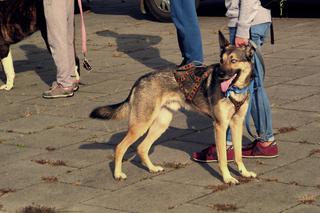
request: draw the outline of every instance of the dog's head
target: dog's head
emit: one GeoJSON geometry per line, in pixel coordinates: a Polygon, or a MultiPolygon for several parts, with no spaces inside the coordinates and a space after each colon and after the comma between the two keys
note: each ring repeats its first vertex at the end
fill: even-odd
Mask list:
{"type": "Polygon", "coordinates": [[[221,82],[221,87],[222,91],[227,90],[232,84],[240,88],[245,87],[249,85],[252,73],[252,60],[255,49],[250,43],[244,47],[236,47],[229,42],[219,30],[220,57],[220,66],[218,74],[218,77],[221,82]]]}

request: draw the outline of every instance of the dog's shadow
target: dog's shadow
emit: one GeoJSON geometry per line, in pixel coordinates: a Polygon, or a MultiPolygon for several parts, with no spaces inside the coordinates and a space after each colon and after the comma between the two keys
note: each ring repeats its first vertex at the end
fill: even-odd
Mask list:
{"type": "Polygon", "coordinates": [[[159,36],[148,35],[138,34],[120,34],[116,32],[109,30],[97,31],[96,34],[99,36],[114,38],[116,41],[117,47],[117,51],[125,54],[129,56],[133,59],[146,66],[152,69],[158,69],[164,67],[171,67],[175,66],[175,64],[163,58],[161,58],[159,49],[153,46],[158,44],[163,39],[159,36]]]}
{"type": "MultiPolygon", "coordinates": [[[[154,144],[151,148],[149,154],[150,156],[154,151],[155,146],[163,146],[185,152],[190,156],[190,161],[193,151],[201,151],[201,147],[203,148],[203,142],[201,146],[200,145],[198,150],[192,146],[198,142],[191,142],[187,139],[189,135],[194,134],[202,130],[207,130],[212,128],[212,124],[211,120],[207,118],[201,116],[197,113],[189,111],[182,110],[181,112],[186,115],[186,119],[187,127],[186,129],[174,127],[171,126],[154,144]],[[173,133],[178,130],[180,133],[178,136],[173,133]],[[170,141],[178,141],[178,143],[170,143],[170,141]],[[182,139],[179,135],[184,135],[182,139]]],[[[127,132],[114,133],[110,138],[110,139],[102,143],[91,143],[83,144],[78,148],[83,149],[115,149],[116,145],[124,138],[127,132]]],[[[142,137],[130,147],[126,153],[124,157],[124,161],[128,161],[138,167],[143,169],[147,171],[147,168],[142,165],[139,158],[136,154],[136,149],[144,137],[142,137]]],[[[204,163],[199,163],[205,170],[213,176],[222,181],[222,178],[219,172],[214,169],[210,164],[204,163]]],[[[207,131],[205,135],[199,134],[199,137],[202,137],[202,141],[209,141],[214,143],[214,134],[213,129],[211,131],[207,131]]],[[[239,176],[239,173],[231,167],[229,167],[230,171],[235,174],[239,176]]],[[[114,167],[114,163],[113,161],[109,163],[109,168],[113,171],[114,167]]],[[[250,140],[244,137],[244,143],[248,143],[250,140]]],[[[209,146],[211,143],[206,144],[209,146]]],[[[165,156],[162,157],[165,159],[165,156]]]]}
{"type": "MultiPolygon", "coordinates": [[[[54,63],[47,49],[40,48],[35,45],[29,44],[24,44],[19,47],[25,52],[26,58],[27,59],[21,60],[14,60],[14,56],[13,58],[13,62],[15,71],[15,73],[20,73],[29,71],[33,71],[39,76],[42,81],[48,85],[50,85],[52,81],[54,81],[56,77],[56,71],[54,63]]],[[[1,80],[3,80],[4,82],[5,76],[1,76],[1,80]]]]}

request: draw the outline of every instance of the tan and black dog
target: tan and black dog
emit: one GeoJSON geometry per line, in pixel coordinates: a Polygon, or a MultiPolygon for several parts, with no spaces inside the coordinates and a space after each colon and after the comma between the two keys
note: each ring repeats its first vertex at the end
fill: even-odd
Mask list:
{"type": "MultiPolygon", "coordinates": [[[[187,109],[191,109],[211,117],[215,122],[214,126],[215,140],[219,162],[219,166],[224,182],[227,183],[237,184],[238,180],[232,177],[227,166],[226,145],[226,132],[229,125],[232,130],[232,137],[235,154],[235,161],[242,176],[255,178],[256,174],[247,170],[242,160],[242,140],[243,124],[248,107],[249,97],[249,93],[247,89],[250,83],[253,69],[251,60],[254,53],[254,47],[250,45],[246,47],[238,48],[230,44],[219,31],[219,40],[221,51],[221,59],[219,64],[214,64],[206,68],[202,76],[206,76],[205,78],[194,76],[198,85],[192,87],[189,93],[184,90],[183,80],[187,77],[182,75],[174,75],[180,71],[168,70],[153,72],[145,75],[136,81],[127,99],[120,103],[96,108],[90,114],[91,118],[108,119],[116,119],[129,118],[129,127],[128,132],[124,139],[117,146],[115,152],[115,164],[114,177],[117,179],[126,179],[126,174],[122,172],[122,159],[129,146],[131,145],[148,131],[146,137],[137,148],[137,152],[141,159],[143,164],[147,166],[150,172],[161,172],[163,168],[155,165],[151,162],[148,153],[151,146],[169,126],[172,119],[173,112],[182,107],[187,109]],[[229,89],[232,87],[245,92],[239,93],[229,89]]],[[[186,73],[193,69],[187,69],[186,73]]]]}

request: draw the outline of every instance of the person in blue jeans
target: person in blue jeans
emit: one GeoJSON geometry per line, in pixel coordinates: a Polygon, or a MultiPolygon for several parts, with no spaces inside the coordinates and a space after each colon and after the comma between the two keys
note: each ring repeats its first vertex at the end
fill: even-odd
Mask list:
{"type": "Polygon", "coordinates": [[[195,0],[171,0],[170,3],[171,14],[172,20],[176,28],[179,47],[182,55],[183,60],[179,66],[182,66],[189,63],[193,62],[197,62],[202,63],[203,61],[203,55],[201,34],[198,21],[195,4],[195,0]]]}
{"type": "MultiPolygon", "coordinates": [[[[247,147],[243,148],[242,153],[243,157],[250,158],[270,158],[278,156],[278,148],[274,136],[272,128],[272,116],[269,101],[263,83],[263,74],[264,72],[262,63],[255,53],[254,58],[254,77],[252,86],[250,88],[251,97],[247,117],[251,115],[253,119],[257,134],[253,143],[247,147]]],[[[226,7],[228,9],[226,14],[229,19],[229,23],[230,43],[238,47],[248,45],[249,39],[250,39],[256,44],[257,48],[260,48],[264,41],[266,35],[270,28],[271,22],[271,14],[269,10],[262,7],[260,0],[225,0],[226,7]]],[[[212,145],[201,151],[193,153],[192,157],[195,161],[202,162],[212,162],[218,160],[215,145],[212,145]]],[[[227,133],[227,157],[228,161],[233,161],[234,155],[231,139],[230,128],[227,133]]]]}

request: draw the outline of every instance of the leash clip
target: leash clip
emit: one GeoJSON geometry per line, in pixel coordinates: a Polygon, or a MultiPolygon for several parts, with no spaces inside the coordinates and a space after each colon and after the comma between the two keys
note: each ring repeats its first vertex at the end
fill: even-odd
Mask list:
{"type": "Polygon", "coordinates": [[[86,59],[86,55],[85,57],[84,55],[83,66],[89,73],[92,69],[92,67],[89,62],[87,58],[86,59]]]}

